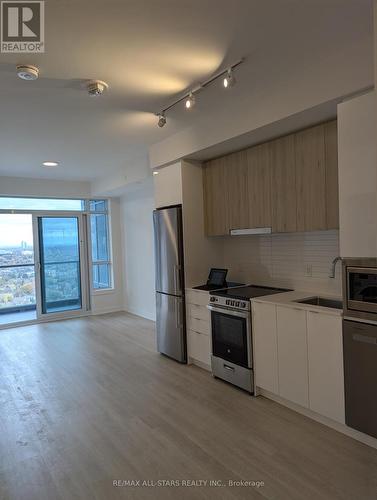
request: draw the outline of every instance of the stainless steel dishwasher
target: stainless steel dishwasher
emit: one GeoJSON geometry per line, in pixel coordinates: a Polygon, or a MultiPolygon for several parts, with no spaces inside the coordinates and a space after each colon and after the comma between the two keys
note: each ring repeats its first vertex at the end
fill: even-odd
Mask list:
{"type": "Polygon", "coordinates": [[[343,320],[343,329],[344,364],[345,386],[345,402],[346,424],[355,429],[377,438],[377,324],[364,323],[357,321],[343,320]]]}

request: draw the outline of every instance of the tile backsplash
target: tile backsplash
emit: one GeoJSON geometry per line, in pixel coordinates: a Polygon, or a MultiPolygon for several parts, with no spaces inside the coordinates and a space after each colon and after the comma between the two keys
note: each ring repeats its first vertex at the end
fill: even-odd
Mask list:
{"type": "Polygon", "coordinates": [[[229,269],[229,278],[259,284],[292,288],[298,290],[304,290],[333,295],[341,295],[341,263],[337,264],[335,279],[329,278],[332,260],[339,255],[339,231],[335,230],[300,233],[283,233],[268,235],[226,237],[223,241],[223,250],[224,266],[229,269]]]}

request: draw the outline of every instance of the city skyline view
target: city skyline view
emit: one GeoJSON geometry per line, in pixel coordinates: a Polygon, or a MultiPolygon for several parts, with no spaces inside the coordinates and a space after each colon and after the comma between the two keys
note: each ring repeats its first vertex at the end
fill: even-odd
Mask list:
{"type": "Polygon", "coordinates": [[[33,246],[32,216],[31,214],[0,214],[0,249],[5,248],[16,248],[20,246],[22,241],[26,242],[28,246],[33,246]]]}

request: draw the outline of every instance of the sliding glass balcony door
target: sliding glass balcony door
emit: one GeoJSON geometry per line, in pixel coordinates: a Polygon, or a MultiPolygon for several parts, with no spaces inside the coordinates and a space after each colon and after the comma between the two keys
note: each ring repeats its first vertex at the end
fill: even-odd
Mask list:
{"type": "Polygon", "coordinates": [[[38,254],[39,259],[38,266],[37,286],[40,299],[37,303],[39,317],[45,317],[49,315],[64,316],[75,312],[79,313],[86,308],[86,293],[82,292],[86,290],[86,275],[84,271],[85,267],[83,262],[86,253],[83,247],[84,238],[83,237],[83,215],[55,215],[35,216],[35,223],[37,236],[38,254]]]}
{"type": "Polygon", "coordinates": [[[31,214],[3,214],[0,214],[0,325],[21,321],[36,320],[35,264],[34,256],[33,233],[32,218],[31,214]]]}

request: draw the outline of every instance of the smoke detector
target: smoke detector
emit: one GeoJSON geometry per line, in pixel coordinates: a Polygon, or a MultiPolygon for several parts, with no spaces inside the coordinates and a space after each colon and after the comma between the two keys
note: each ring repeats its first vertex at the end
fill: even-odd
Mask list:
{"type": "Polygon", "coordinates": [[[17,73],[18,77],[24,80],[30,81],[38,79],[39,75],[39,70],[37,67],[30,65],[18,65],[17,68],[17,73]]]}
{"type": "Polygon", "coordinates": [[[99,80],[94,80],[87,82],[87,83],[86,87],[89,95],[94,96],[99,96],[103,94],[108,88],[108,84],[106,82],[99,80]]]}

